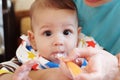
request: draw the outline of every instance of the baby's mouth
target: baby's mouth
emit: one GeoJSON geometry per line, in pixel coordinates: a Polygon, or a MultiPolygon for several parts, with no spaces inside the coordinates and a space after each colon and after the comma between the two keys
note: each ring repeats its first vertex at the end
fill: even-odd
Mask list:
{"type": "Polygon", "coordinates": [[[54,56],[59,59],[60,58],[64,58],[68,55],[65,53],[58,53],[54,56]]]}
{"type": "Polygon", "coordinates": [[[62,58],[64,58],[68,55],[65,53],[61,53],[60,52],[53,54],[51,57],[52,61],[58,63],[59,63],[59,59],[62,58]]]}

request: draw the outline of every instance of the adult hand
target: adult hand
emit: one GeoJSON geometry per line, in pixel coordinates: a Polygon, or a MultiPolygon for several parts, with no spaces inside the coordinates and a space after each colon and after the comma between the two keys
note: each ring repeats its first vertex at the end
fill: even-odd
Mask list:
{"type": "MultiPolygon", "coordinates": [[[[65,61],[72,61],[78,58],[85,58],[88,62],[87,66],[84,68],[83,69],[82,73],[81,73],[78,75],[74,77],[72,77],[75,80],[114,80],[115,77],[119,70],[118,67],[118,62],[117,58],[108,52],[106,51],[94,48],[77,48],[75,49],[69,54],[68,59],[64,60],[65,61]]],[[[71,75],[65,63],[66,62],[61,61],[60,64],[61,66],[60,67],[65,74],[69,76],[67,77],[70,77],[71,79],[71,75]]]]}

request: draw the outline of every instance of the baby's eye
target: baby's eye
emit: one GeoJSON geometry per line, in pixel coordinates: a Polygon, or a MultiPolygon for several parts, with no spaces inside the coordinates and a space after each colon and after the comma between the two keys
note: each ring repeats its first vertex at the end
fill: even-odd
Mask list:
{"type": "Polygon", "coordinates": [[[52,35],[51,31],[45,31],[44,34],[46,36],[51,36],[52,35]]]}
{"type": "Polygon", "coordinates": [[[72,32],[69,30],[64,30],[63,34],[66,35],[68,35],[72,32]]]}

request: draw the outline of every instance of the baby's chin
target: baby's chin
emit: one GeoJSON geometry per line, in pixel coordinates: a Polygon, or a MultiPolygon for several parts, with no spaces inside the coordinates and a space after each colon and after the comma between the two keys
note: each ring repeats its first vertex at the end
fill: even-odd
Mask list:
{"type": "Polygon", "coordinates": [[[58,63],[59,65],[60,61],[59,59],[52,59],[51,61],[55,63],[58,63]]]}
{"type": "Polygon", "coordinates": [[[55,63],[58,63],[59,65],[60,61],[59,58],[54,56],[51,56],[49,60],[55,63]]]}

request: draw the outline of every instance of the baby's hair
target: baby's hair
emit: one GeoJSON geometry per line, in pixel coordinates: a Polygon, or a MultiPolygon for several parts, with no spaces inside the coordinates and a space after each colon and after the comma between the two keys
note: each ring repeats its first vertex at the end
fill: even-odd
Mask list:
{"type": "Polygon", "coordinates": [[[50,9],[48,8],[52,9],[50,8],[55,9],[65,9],[72,10],[76,12],[76,16],[78,20],[77,9],[77,8],[74,2],[72,1],[74,0],[35,0],[30,9],[30,15],[31,19],[34,12],[39,10],[40,9],[50,9]]]}
{"type": "Polygon", "coordinates": [[[77,9],[75,3],[74,4],[73,0],[35,0],[31,7],[30,12],[30,14],[31,16],[33,11],[34,13],[34,10],[38,9],[38,10],[42,8],[42,9],[47,8],[61,9],[68,9],[77,11],[77,9]]]}

